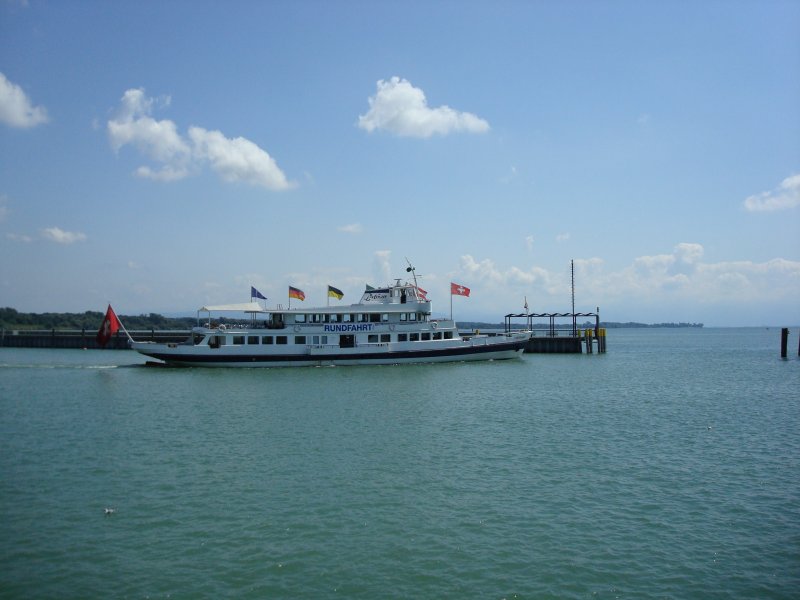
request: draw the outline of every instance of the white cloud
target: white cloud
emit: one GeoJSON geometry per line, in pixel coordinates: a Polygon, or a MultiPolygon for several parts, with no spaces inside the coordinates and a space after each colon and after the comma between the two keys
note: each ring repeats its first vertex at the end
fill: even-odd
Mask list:
{"type": "Polygon", "coordinates": [[[516,178],[518,173],[518,170],[516,166],[512,165],[509,170],[508,174],[500,178],[500,182],[503,184],[509,184],[512,180],[516,178]]]}
{"type": "Polygon", "coordinates": [[[656,270],[664,272],[672,265],[675,263],[675,256],[670,254],[663,254],[661,255],[635,257],[632,267],[640,271],[652,271],[656,270]]]}
{"type": "Polygon", "coordinates": [[[146,97],[143,89],[129,89],[123,95],[118,116],[107,123],[110,144],[116,152],[126,145],[132,145],[147,157],[160,164],[160,167],[140,166],[134,171],[139,177],[168,182],[181,179],[208,164],[224,181],[235,182],[241,181],[271,190],[285,190],[293,187],[270,155],[253,142],[242,137],[228,138],[218,131],[211,131],[193,125],[188,131],[188,140],[181,136],[175,123],[170,120],[156,120],[151,116],[154,106],[164,107],[170,105],[171,97],[157,99],[146,97]]]}
{"type": "Polygon", "coordinates": [[[592,282],[598,293],[633,301],[658,303],[665,308],[680,303],[689,306],[693,303],[705,305],[740,303],[767,303],[794,298],[800,288],[800,262],[776,259],[761,263],[746,261],[711,263],[700,262],[704,250],[700,244],[677,244],[671,254],[639,257],[628,267],[592,282]]]}
{"type": "Polygon", "coordinates": [[[587,272],[595,270],[602,268],[605,263],[603,259],[597,257],[593,257],[588,259],[574,259],[573,263],[577,271],[587,272]]]}
{"type": "Polygon", "coordinates": [[[11,233],[7,233],[6,236],[7,239],[20,242],[29,243],[33,241],[33,238],[27,235],[21,234],[11,233]]]}
{"type": "Polygon", "coordinates": [[[233,139],[227,138],[219,131],[208,131],[199,127],[189,127],[189,136],[194,146],[194,155],[200,159],[207,160],[215,171],[226,181],[242,181],[276,191],[289,189],[294,186],[287,179],[274,160],[268,153],[249,140],[239,137],[233,139]]]}
{"type": "Polygon", "coordinates": [[[460,260],[459,275],[463,274],[470,281],[480,281],[495,286],[511,286],[540,285],[549,288],[552,283],[551,276],[545,269],[538,267],[531,267],[526,270],[513,266],[505,270],[500,270],[490,258],[477,261],[470,255],[463,255],[460,260]]]}
{"type": "Polygon", "coordinates": [[[86,234],[79,232],[71,232],[63,230],[58,227],[50,227],[42,230],[42,236],[47,240],[62,244],[71,244],[77,242],[85,241],[87,238],[86,234]]]}
{"type": "Polygon", "coordinates": [[[783,180],[778,188],[768,192],[766,191],[756,195],[749,196],[744,202],[744,206],[747,211],[754,212],[763,212],[790,209],[800,205],[800,174],[795,174],[783,180]]]}
{"type": "Polygon", "coordinates": [[[569,232],[565,232],[557,235],[555,239],[559,243],[561,243],[569,240],[571,236],[569,232]]]}
{"type": "Polygon", "coordinates": [[[188,175],[188,169],[166,165],[159,170],[154,170],[147,166],[141,166],[136,169],[135,174],[142,178],[166,182],[175,181],[183,178],[188,175]]]}
{"type": "MultiPolygon", "coordinates": [[[[601,258],[575,259],[576,308],[579,312],[598,305],[606,308],[609,320],[644,320],[651,322],[685,320],[716,320],[719,325],[730,319],[738,319],[747,323],[749,316],[770,307],[780,311],[796,304],[797,293],[800,289],[800,262],[778,258],[760,263],[745,261],[710,263],[702,262],[703,246],[695,243],[680,243],[669,253],[636,257],[629,265],[609,272],[601,258]]],[[[538,267],[500,267],[490,258],[478,259],[466,255],[461,257],[459,268],[452,276],[472,289],[473,310],[495,311],[506,299],[527,296],[531,309],[540,312],[560,312],[566,308],[570,297],[570,273],[568,264],[562,270],[552,271],[538,267]]]]}
{"type": "Polygon", "coordinates": [[[392,278],[391,262],[390,264],[391,251],[387,250],[379,250],[374,253],[373,271],[373,275],[376,279],[375,285],[384,285],[392,278]]]}
{"type": "Polygon", "coordinates": [[[368,98],[370,107],[367,113],[359,116],[358,126],[367,131],[384,130],[400,136],[426,138],[436,134],[444,135],[454,132],[483,133],[490,129],[488,122],[471,113],[457,111],[445,105],[435,108],[429,108],[423,91],[413,86],[409,81],[395,76],[388,81],[378,80],[376,95],[368,98]]]}
{"type": "Polygon", "coordinates": [[[676,258],[674,254],[664,255],[647,256],[637,257],[631,266],[611,275],[615,291],[618,295],[621,290],[626,289],[633,295],[639,294],[648,297],[660,293],[666,287],[673,288],[687,282],[685,274],[676,271],[672,268],[676,263],[676,258]]]}
{"type": "Polygon", "coordinates": [[[529,235],[525,237],[525,241],[526,247],[529,252],[533,252],[534,242],[534,237],[533,235],[529,235]]]}
{"type": "Polygon", "coordinates": [[[704,253],[704,249],[701,244],[693,243],[680,243],[674,247],[674,253],[677,259],[686,264],[695,264],[701,259],[704,253]]]}
{"type": "Polygon", "coordinates": [[[738,261],[699,265],[692,282],[695,287],[692,293],[703,298],[734,298],[738,301],[771,301],[783,297],[796,298],[800,285],[800,262],[781,259],[773,259],[763,263],[755,263],[751,261],[738,261]]]}
{"type": "Polygon", "coordinates": [[[0,121],[10,126],[20,128],[29,128],[49,121],[47,110],[41,106],[34,107],[21,87],[8,80],[2,72],[0,72],[0,121]]]}
{"type": "Polygon", "coordinates": [[[169,120],[157,121],[150,116],[155,99],[145,97],[143,89],[129,89],[123,95],[119,117],[108,122],[108,131],[112,147],[116,150],[127,144],[133,144],[141,151],[155,160],[165,163],[188,159],[190,148],[178,133],[175,123],[169,120]]]}
{"type": "Polygon", "coordinates": [[[349,224],[338,227],[338,231],[345,233],[354,234],[360,234],[363,230],[361,223],[352,223],[354,224],[349,224]]]}

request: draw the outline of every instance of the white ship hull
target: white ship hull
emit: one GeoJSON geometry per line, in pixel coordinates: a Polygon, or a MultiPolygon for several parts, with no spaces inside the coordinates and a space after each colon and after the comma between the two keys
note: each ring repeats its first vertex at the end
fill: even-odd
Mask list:
{"type": "Polygon", "coordinates": [[[165,344],[149,342],[132,342],[132,348],[145,355],[175,366],[234,367],[286,367],[309,366],[378,365],[451,362],[479,360],[499,360],[515,358],[522,353],[529,336],[516,334],[512,336],[487,337],[482,336],[468,340],[457,340],[457,344],[442,345],[431,342],[428,347],[408,348],[413,343],[368,345],[345,349],[334,347],[308,347],[301,353],[258,352],[246,347],[221,347],[212,351],[186,344],[165,344]]]}

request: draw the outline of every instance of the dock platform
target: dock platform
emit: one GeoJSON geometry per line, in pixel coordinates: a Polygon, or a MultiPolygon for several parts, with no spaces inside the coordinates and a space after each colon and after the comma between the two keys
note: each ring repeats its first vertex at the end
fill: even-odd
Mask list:
{"type": "Polygon", "coordinates": [[[585,347],[586,353],[591,354],[596,349],[597,353],[605,353],[606,349],[605,329],[599,327],[599,313],[512,313],[505,315],[505,331],[513,331],[513,319],[525,319],[525,328],[533,333],[525,349],[525,353],[582,353],[585,347]],[[593,318],[595,322],[595,327],[580,329],[578,322],[579,317],[584,319],[593,318]],[[546,318],[546,323],[540,322],[546,318]],[[562,322],[569,319],[567,323],[562,322]]]}
{"type": "MultiPolygon", "coordinates": [[[[96,331],[83,329],[79,330],[7,330],[0,330],[0,347],[29,348],[94,349],[100,348],[96,340],[96,331]]],[[[185,341],[191,333],[189,330],[151,330],[133,330],[129,332],[136,341],[153,341],[165,343],[179,343],[185,341]]],[[[119,330],[110,340],[105,349],[129,350],[128,338],[119,330]]]]}

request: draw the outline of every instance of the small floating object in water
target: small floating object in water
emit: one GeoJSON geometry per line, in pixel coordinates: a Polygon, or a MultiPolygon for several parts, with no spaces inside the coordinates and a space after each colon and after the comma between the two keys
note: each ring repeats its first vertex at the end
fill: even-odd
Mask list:
{"type": "Polygon", "coordinates": [[[116,509],[107,507],[104,510],[105,515],[108,516],[114,514],[116,509]]]}

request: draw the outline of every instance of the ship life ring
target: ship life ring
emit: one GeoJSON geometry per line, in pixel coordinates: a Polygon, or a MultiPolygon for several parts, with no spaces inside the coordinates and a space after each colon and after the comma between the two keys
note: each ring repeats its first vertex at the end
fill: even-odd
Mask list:
{"type": "Polygon", "coordinates": [[[220,324],[218,328],[220,331],[224,331],[226,330],[226,326],[224,324],[220,324]]]}
{"type": "Polygon", "coordinates": [[[299,332],[301,328],[300,327],[299,325],[295,325],[294,327],[294,331],[297,332],[299,332]]]}
{"type": "Polygon", "coordinates": [[[433,322],[432,321],[431,326],[433,329],[437,329],[438,328],[438,324],[437,322],[433,322]]]}
{"type": "Polygon", "coordinates": [[[394,331],[396,326],[394,325],[396,324],[390,324],[389,327],[390,331],[394,331]]]}

